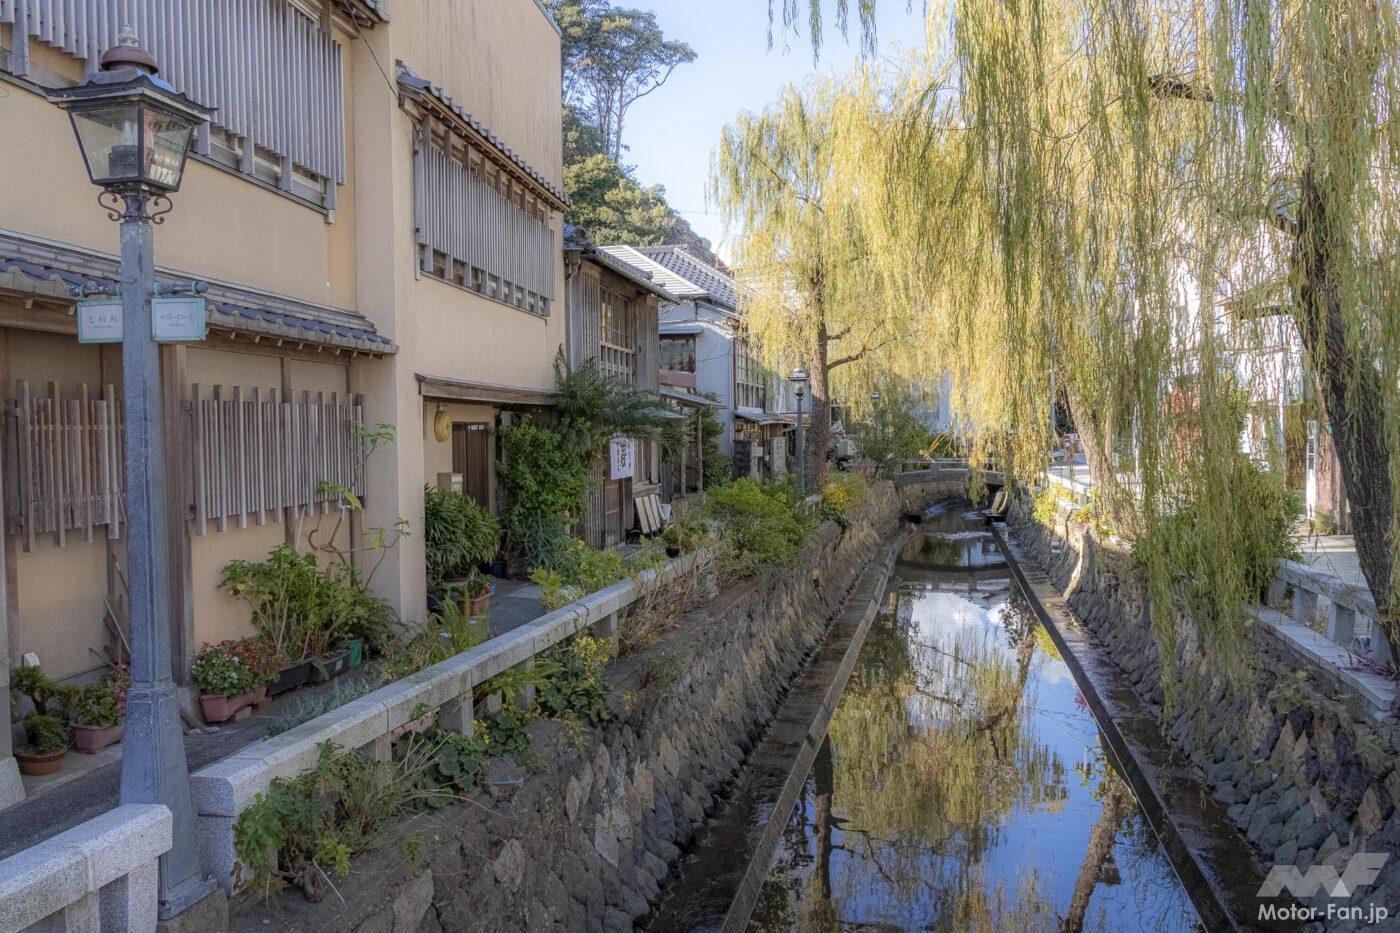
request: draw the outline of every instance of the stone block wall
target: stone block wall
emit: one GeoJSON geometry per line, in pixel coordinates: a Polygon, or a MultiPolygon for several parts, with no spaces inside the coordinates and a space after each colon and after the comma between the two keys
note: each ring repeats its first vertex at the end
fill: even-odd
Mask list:
{"type": "MultiPolygon", "coordinates": [[[[1157,715],[1165,738],[1202,773],[1215,798],[1226,806],[1229,818],[1254,846],[1263,866],[1294,865],[1302,872],[1324,863],[1342,872],[1355,852],[1385,852],[1391,855],[1378,880],[1349,898],[1330,900],[1324,894],[1304,902],[1325,912],[1329,904],[1350,906],[1374,903],[1400,913],[1400,773],[1396,766],[1395,718],[1369,716],[1335,679],[1311,669],[1263,626],[1253,626],[1249,650],[1251,671],[1231,676],[1212,658],[1189,619],[1176,619],[1174,651],[1183,680],[1167,704],[1160,642],[1152,631],[1146,583],[1131,565],[1129,545],[1119,540],[1102,541],[1085,525],[1072,522],[1063,508],[1051,529],[1031,518],[1029,497],[1016,499],[1007,521],[1016,541],[1066,596],[1069,607],[1097,639],[1157,715]]],[[[1338,919],[1325,925],[1328,930],[1361,929],[1360,922],[1338,919]]]]}
{"type": "MultiPolygon", "coordinates": [[[[688,614],[656,644],[610,666],[615,718],[594,730],[542,720],[529,726],[540,761],[524,770],[501,758],[490,765],[487,787],[460,804],[420,817],[400,828],[402,839],[356,859],[349,879],[335,879],[336,890],[314,905],[299,892],[285,892],[262,904],[245,898],[235,905],[233,929],[342,930],[382,933],[417,931],[629,930],[648,913],[681,850],[695,834],[770,719],[790,682],[825,635],[830,622],[902,512],[900,498],[889,483],[880,483],[846,533],[828,521],[795,565],[726,590],[688,614]]],[[[959,491],[946,484],[931,484],[919,494],[933,499],[959,491]]]]}

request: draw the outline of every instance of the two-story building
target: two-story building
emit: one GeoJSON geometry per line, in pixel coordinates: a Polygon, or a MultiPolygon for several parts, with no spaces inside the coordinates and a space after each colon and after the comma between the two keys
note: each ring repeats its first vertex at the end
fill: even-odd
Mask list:
{"type": "Polygon", "coordinates": [[[660,305],[660,384],[713,398],[718,404],[715,410],[722,424],[721,451],[732,458],[735,476],[767,477],[790,468],[792,446],[789,435],[795,423],[792,406],[784,380],[775,379],[750,350],[743,326],[744,287],[728,274],[701,259],[682,246],[621,246],[604,248],[607,253],[647,273],[678,299],[660,305]]]}
{"type": "MultiPolygon", "coordinates": [[[[658,368],[659,302],[675,302],[678,298],[652,280],[650,274],[596,247],[582,227],[568,226],[565,239],[566,297],[569,366],[575,371],[592,361],[607,375],[638,389],[659,395],[658,368]]],[[[662,494],[663,455],[656,439],[614,438],[602,467],[601,481],[590,493],[587,510],[580,528],[583,540],[595,547],[609,547],[625,543],[629,533],[637,524],[638,500],[662,494]]],[[[685,416],[672,412],[678,422],[685,416]]]]}
{"type": "Polygon", "coordinates": [[[45,92],[82,81],[128,27],[174,87],[217,111],[194,145],[181,188],[154,239],[158,276],[208,281],[207,340],[166,345],[162,352],[177,679],[188,684],[188,664],[199,644],[249,633],[248,609],[218,590],[221,570],[233,558],[259,559],[281,542],[304,545],[309,532],[341,517],[341,502],[321,492],[323,480],[342,482],[363,494],[364,512],[343,525],[341,541],[352,552],[367,529],[407,522],[408,536],[387,552],[370,585],[409,621],[425,616],[423,487],[443,471],[461,472],[470,495],[494,503],[494,433],[514,413],[552,403],[554,358],[565,341],[560,38],[556,26],[537,0],[246,0],[161,2],[0,0],[0,382],[4,640],[0,672],[31,653],[53,677],[82,678],[117,650],[125,601],[119,345],[78,342],[72,288],[116,280],[117,227],[98,206],[67,118],[45,92]],[[395,434],[360,468],[357,426],[383,423],[395,434]]]}

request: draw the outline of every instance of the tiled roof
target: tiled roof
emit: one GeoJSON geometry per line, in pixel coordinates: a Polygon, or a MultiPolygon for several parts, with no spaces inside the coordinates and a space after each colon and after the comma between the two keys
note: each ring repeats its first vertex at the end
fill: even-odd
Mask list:
{"type": "Polygon", "coordinates": [[[399,86],[413,95],[426,96],[458,118],[468,128],[554,199],[559,210],[568,210],[572,205],[565,192],[535,169],[478,119],[464,109],[440,86],[434,85],[414,72],[402,62],[398,62],[396,74],[399,86]]]}
{"type": "Polygon", "coordinates": [[[564,250],[578,252],[590,261],[609,269],[667,302],[678,303],[681,299],[654,280],[654,273],[596,247],[591,237],[583,227],[568,223],[564,229],[564,250]]]}
{"type": "MultiPolygon", "coordinates": [[[[219,283],[210,283],[206,298],[206,319],[209,327],[259,334],[377,354],[396,352],[394,344],[376,332],[370,321],[353,312],[319,306],[219,283]]],[[[16,273],[36,283],[55,282],[54,297],[68,298],[72,290],[81,286],[115,286],[119,280],[116,259],[47,243],[26,242],[16,236],[0,234],[0,273],[16,273]]],[[[188,277],[158,271],[156,277],[162,285],[188,281],[188,277]]]]}
{"type": "Polygon", "coordinates": [[[705,262],[680,246],[635,246],[636,251],[701,289],[716,303],[735,311],[739,310],[742,302],[747,296],[747,290],[731,276],[705,262]]]}
{"type": "Polygon", "coordinates": [[[680,300],[687,300],[708,297],[708,292],[702,287],[678,275],[665,266],[644,255],[636,248],[628,246],[609,246],[598,248],[603,252],[651,275],[652,279],[663,286],[680,300]]]}

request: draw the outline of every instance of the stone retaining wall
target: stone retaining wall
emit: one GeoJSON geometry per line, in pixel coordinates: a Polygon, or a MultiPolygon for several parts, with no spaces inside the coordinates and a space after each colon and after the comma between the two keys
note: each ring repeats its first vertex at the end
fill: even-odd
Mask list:
{"type": "MultiPolygon", "coordinates": [[[[629,930],[649,912],[673,864],[737,771],[798,670],[825,635],[829,624],[902,510],[890,483],[881,483],[847,532],[827,522],[794,567],[725,591],[688,615],[656,645],[611,665],[615,719],[596,729],[567,728],[554,721],[529,726],[540,762],[527,771],[500,759],[490,765],[487,789],[458,805],[416,819],[402,828],[403,844],[385,846],[356,860],[350,878],[334,880],[336,890],[314,905],[297,892],[284,892],[265,904],[243,899],[235,905],[234,930],[454,931],[629,930]]],[[[909,497],[957,494],[954,485],[936,482],[909,497]]]]}
{"type": "MultiPolygon", "coordinates": [[[[1298,899],[1325,912],[1330,904],[1351,906],[1375,903],[1400,914],[1400,784],[1393,717],[1374,717],[1334,677],[1300,667],[1298,657],[1263,625],[1252,627],[1253,677],[1229,678],[1213,661],[1189,620],[1177,620],[1175,647],[1179,669],[1187,672],[1169,713],[1165,712],[1161,650],[1152,630],[1145,582],[1130,564],[1129,548],[1119,540],[1104,541],[1062,509],[1052,530],[1031,518],[1029,497],[1018,498],[1007,521],[1019,545],[1065,594],[1070,608],[1099,641],[1155,713],[1170,743],[1197,767],[1231,819],[1254,846],[1264,867],[1288,863],[1303,872],[1324,862],[1342,873],[1354,852],[1384,852],[1392,855],[1375,883],[1346,898],[1331,900],[1324,895],[1298,899]]],[[[1361,924],[1339,919],[1325,925],[1328,930],[1362,929],[1361,924]]]]}

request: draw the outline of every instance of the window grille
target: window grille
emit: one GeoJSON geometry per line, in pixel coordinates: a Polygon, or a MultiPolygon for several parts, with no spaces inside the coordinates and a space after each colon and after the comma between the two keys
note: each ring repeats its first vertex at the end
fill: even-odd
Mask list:
{"type": "Polygon", "coordinates": [[[551,209],[455,134],[426,125],[420,125],[415,152],[415,226],[421,272],[533,314],[548,316],[553,302],[556,265],[555,237],[550,225],[551,209]]]}
{"type": "Polygon", "coordinates": [[[29,73],[29,41],[38,41],[85,60],[88,72],[95,70],[103,52],[116,45],[119,32],[128,24],[161,66],[161,76],[196,101],[217,108],[211,125],[197,138],[195,152],[327,209],[335,207],[335,185],[345,181],[342,48],[332,35],[328,9],[315,18],[288,0],[170,0],[136,3],[120,0],[0,0],[0,23],[14,24],[10,55],[0,57],[0,67],[20,76],[29,73]]]}

